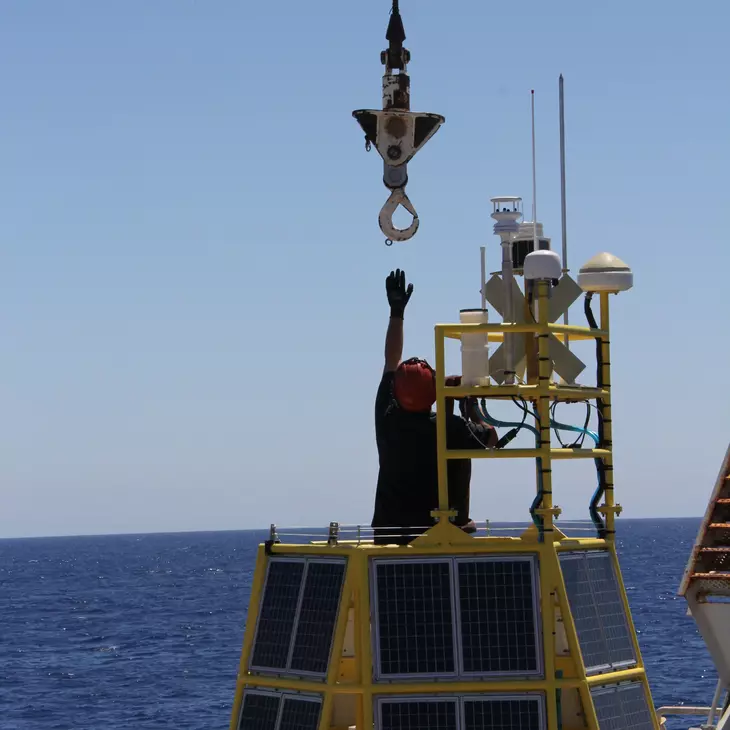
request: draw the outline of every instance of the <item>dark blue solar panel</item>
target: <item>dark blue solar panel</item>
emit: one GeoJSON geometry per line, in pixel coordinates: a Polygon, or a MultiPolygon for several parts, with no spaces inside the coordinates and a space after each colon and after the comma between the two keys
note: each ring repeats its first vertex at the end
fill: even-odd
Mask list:
{"type": "Polygon", "coordinates": [[[276,730],[276,726],[280,700],[280,696],[245,691],[243,698],[242,709],[238,729],[243,730],[276,730]]]}
{"type": "Polygon", "coordinates": [[[323,674],[327,672],[346,568],[346,562],[311,558],[296,560],[273,557],[270,561],[258,621],[250,667],[256,669],[323,674]]]}
{"type": "Polygon", "coordinates": [[[304,563],[272,559],[269,564],[264,592],[257,624],[257,630],[251,664],[254,667],[286,669],[292,634],[298,606],[298,601],[304,570],[304,563]]]}
{"type": "Polygon", "coordinates": [[[378,730],[457,730],[458,706],[456,700],[425,701],[421,700],[400,700],[391,702],[383,702],[380,707],[380,721],[378,730]]]}
{"type": "Polygon", "coordinates": [[[537,698],[510,698],[502,697],[498,699],[464,699],[464,727],[460,730],[543,730],[544,724],[544,716],[541,710],[541,700],[537,698]]]}
{"type": "Polygon", "coordinates": [[[617,685],[592,689],[591,693],[598,722],[599,730],[653,730],[654,724],[643,684],[636,682],[623,685],[617,685]]]}
{"type": "Polygon", "coordinates": [[[540,673],[538,636],[537,632],[533,559],[517,560],[457,560],[462,661],[463,671],[467,673],[521,674],[540,673]]]}
{"type": "Polygon", "coordinates": [[[575,625],[586,670],[590,673],[635,664],[636,658],[628,621],[610,554],[606,551],[585,551],[561,554],[560,560],[570,608],[575,625]]]}
{"type": "Polygon", "coordinates": [[[415,674],[447,674],[455,672],[455,656],[453,636],[451,561],[421,561],[401,560],[391,562],[375,561],[375,584],[377,592],[376,620],[377,624],[379,671],[380,676],[415,674]]]}
{"type": "Polygon", "coordinates": [[[317,730],[319,723],[321,708],[321,702],[317,701],[286,697],[284,700],[280,723],[277,730],[317,730]]]}
{"type": "Polygon", "coordinates": [[[299,615],[298,619],[290,669],[316,673],[325,673],[328,667],[332,643],[345,574],[345,562],[318,562],[310,561],[308,565],[299,615]]]}

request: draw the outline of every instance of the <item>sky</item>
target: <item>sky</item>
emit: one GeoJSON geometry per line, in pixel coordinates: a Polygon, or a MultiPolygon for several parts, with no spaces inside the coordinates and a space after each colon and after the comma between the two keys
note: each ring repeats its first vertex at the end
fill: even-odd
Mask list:
{"type": "MultiPolygon", "coordinates": [[[[361,3],[326,0],[263,2],[156,0],[37,2],[5,0],[0,28],[0,404],[0,537],[237,528],[370,522],[377,472],[372,407],[383,364],[383,341],[388,315],[383,279],[392,268],[403,267],[416,288],[405,317],[406,355],[433,358],[433,324],[457,319],[460,308],[479,306],[479,247],[485,244],[492,269],[501,255],[491,226],[489,197],[511,193],[531,202],[530,88],[536,97],[538,216],[558,251],[561,237],[557,81],[565,74],[569,267],[572,274],[595,253],[609,250],[633,267],[635,288],[611,300],[616,494],[627,518],[702,515],[730,436],[726,277],[730,107],[725,48],[730,4],[712,0],[699,12],[673,1],[590,3],[567,0],[511,4],[401,0],[411,64],[412,109],[443,114],[447,121],[409,166],[408,193],[421,218],[415,239],[386,248],[376,218],[387,196],[376,151],[367,154],[352,109],[379,107],[388,0],[361,3]]],[[[534,465],[499,459],[477,463],[472,484],[473,519],[523,520],[534,492],[534,465]]],[[[554,497],[568,518],[585,518],[595,479],[590,462],[555,464],[554,497]]],[[[566,406],[562,419],[583,422],[581,406],[566,406]]],[[[449,350],[449,370],[459,370],[458,344],[449,350]]],[[[583,322],[581,306],[575,306],[570,322],[583,322]]],[[[594,377],[592,362],[579,381],[594,377]]]]}

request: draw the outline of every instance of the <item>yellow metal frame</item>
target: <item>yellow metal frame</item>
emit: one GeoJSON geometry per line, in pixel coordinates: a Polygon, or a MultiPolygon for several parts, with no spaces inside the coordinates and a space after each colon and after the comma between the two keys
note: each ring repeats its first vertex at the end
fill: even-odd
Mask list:
{"type": "MultiPolygon", "coordinates": [[[[258,551],[230,728],[237,730],[245,687],[315,693],[323,698],[319,730],[332,730],[334,709],[338,697],[354,696],[356,730],[372,730],[375,701],[379,696],[406,695],[431,695],[542,692],[545,697],[547,730],[582,730],[583,724],[560,721],[557,696],[567,690],[580,695],[587,730],[600,730],[590,692],[593,687],[635,680],[642,684],[653,713],[651,695],[620,570],[614,538],[615,516],[621,509],[614,502],[611,439],[609,304],[607,293],[600,296],[601,330],[548,323],[548,285],[538,282],[537,299],[538,321],[526,324],[440,325],[435,326],[439,502],[434,514],[437,524],[407,546],[383,546],[359,542],[324,542],[294,545],[273,544],[258,551]],[[485,555],[537,555],[543,660],[543,677],[525,679],[416,681],[374,682],[371,621],[370,566],[372,558],[484,556],[485,555]],[[289,556],[347,557],[347,567],[327,674],[323,680],[279,674],[251,672],[249,666],[269,555],[289,556]],[[541,464],[542,500],[537,510],[543,529],[532,526],[519,537],[469,536],[450,522],[447,461],[453,458],[534,458],[541,464]],[[588,676],[581,653],[577,630],[571,613],[559,559],[561,553],[602,549],[610,554],[628,620],[637,662],[633,668],[588,676]],[[490,451],[448,451],[446,441],[445,399],[471,396],[499,399],[518,395],[534,404],[539,418],[539,444],[537,448],[490,451]],[[537,383],[513,386],[445,387],[445,340],[472,331],[487,332],[490,340],[500,341],[507,333],[537,338],[537,383]],[[578,459],[601,458],[606,466],[606,490],[600,512],[605,516],[606,534],[604,538],[568,538],[554,524],[561,510],[553,502],[551,465],[553,459],[578,459]],[[571,401],[600,398],[603,409],[604,449],[552,449],[549,408],[553,401],[571,401]],[[551,379],[552,369],[547,340],[551,334],[560,338],[600,340],[603,363],[602,388],[555,384],[551,379]],[[351,608],[354,616],[354,658],[344,671],[343,651],[351,608]],[[559,621],[563,626],[567,651],[559,652],[556,636],[559,621]]],[[[655,730],[660,727],[654,716],[655,730]]]]}

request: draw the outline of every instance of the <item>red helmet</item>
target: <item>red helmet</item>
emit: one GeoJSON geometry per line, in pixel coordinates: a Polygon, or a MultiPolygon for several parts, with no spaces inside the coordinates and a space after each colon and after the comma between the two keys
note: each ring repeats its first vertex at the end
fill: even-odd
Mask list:
{"type": "Polygon", "coordinates": [[[436,399],[435,372],[427,362],[416,357],[401,363],[395,371],[394,380],[394,389],[393,394],[398,404],[403,410],[413,412],[428,412],[436,399]]]}

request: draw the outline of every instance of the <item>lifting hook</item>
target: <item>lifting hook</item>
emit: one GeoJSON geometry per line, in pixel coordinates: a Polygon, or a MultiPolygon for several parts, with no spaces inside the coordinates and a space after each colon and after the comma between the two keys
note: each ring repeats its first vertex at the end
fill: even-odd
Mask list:
{"type": "Polygon", "coordinates": [[[385,245],[391,245],[395,241],[407,241],[416,234],[419,224],[418,216],[405,191],[407,180],[407,164],[445,121],[443,116],[430,113],[412,112],[410,106],[410,78],[407,71],[411,53],[402,45],[406,38],[399,7],[399,0],[392,0],[392,10],[386,34],[388,48],[381,53],[381,64],[385,67],[382,79],[382,109],[359,109],[352,112],[365,134],[366,148],[375,147],[384,163],[384,184],[392,192],[379,214],[379,224],[382,231],[387,237],[385,245]],[[399,204],[414,217],[411,225],[404,229],[395,228],[392,217],[399,204]]]}
{"type": "Polygon", "coordinates": [[[386,236],[386,245],[392,245],[393,241],[403,242],[414,236],[418,229],[419,225],[419,219],[416,211],[406,193],[403,186],[393,189],[388,199],[382,208],[379,215],[379,223],[381,230],[386,236]],[[392,219],[395,212],[399,205],[403,207],[413,218],[411,225],[404,229],[400,229],[394,226],[392,219]]]}

